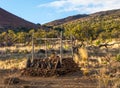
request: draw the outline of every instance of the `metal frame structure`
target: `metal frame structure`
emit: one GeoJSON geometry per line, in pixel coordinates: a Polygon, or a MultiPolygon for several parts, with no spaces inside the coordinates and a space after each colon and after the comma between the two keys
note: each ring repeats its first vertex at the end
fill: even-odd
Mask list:
{"type": "MultiPolygon", "coordinates": [[[[44,40],[45,42],[45,57],[47,58],[48,57],[47,46],[47,41],[54,40],[59,40],[60,42],[59,41],[60,45],[60,62],[62,65],[63,54],[63,33],[61,31],[60,36],[59,38],[46,38],[48,37],[42,38],[38,38],[35,40],[44,40]]],[[[32,41],[32,61],[34,58],[34,34],[33,32],[32,41]]],[[[70,40],[64,40],[65,41],[70,41],[71,43],[71,53],[73,58],[73,40],[72,35],[70,40]]]]}

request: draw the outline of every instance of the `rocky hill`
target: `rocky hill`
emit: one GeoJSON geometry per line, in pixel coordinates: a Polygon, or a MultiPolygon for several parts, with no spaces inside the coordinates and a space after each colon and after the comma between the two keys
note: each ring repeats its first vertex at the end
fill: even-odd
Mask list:
{"type": "Polygon", "coordinates": [[[56,20],[45,24],[46,25],[51,26],[55,26],[59,25],[72,21],[82,18],[89,16],[85,14],[79,14],[77,15],[71,16],[61,19],[56,20]]]}
{"type": "Polygon", "coordinates": [[[3,29],[3,31],[8,29],[12,29],[23,28],[35,28],[36,26],[37,25],[33,23],[25,20],[7,11],[1,8],[0,9],[0,29],[3,29]]]}
{"type": "Polygon", "coordinates": [[[109,16],[115,18],[116,17],[117,19],[120,15],[120,9],[118,9],[114,10],[102,11],[90,14],[80,14],[72,16],[67,17],[62,19],[55,20],[47,23],[44,25],[52,26],[56,26],[65,24],[69,23],[68,24],[72,22],[74,25],[74,22],[83,21],[87,20],[91,20],[96,19],[95,20],[99,18],[97,17],[108,17],[109,16]],[[93,18],[94,19],[92,19],[92,18],[93,18]]]}

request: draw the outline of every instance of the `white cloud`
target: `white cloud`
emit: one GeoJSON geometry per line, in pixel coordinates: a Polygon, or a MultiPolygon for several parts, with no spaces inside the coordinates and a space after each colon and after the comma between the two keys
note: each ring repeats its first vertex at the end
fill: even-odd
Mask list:
{"type": "Polygon", "coordinates": [[[56,10],[56,11],[60,12],[64,12],[77,11],[83,13],[87,13],[85,12],[90,13],[92,13],[98,11],[108,10],[113,9],[119,9],[120,7],[120,1],[118,0],[57,0],[55,1],[39,5],[38,6],[38,7],[55,8],[56,10]]]}
{"type": "Polygon", "coordinates": [[[68,3],[64,0],[59,0],[61,1],[56,1],[52,2],[39,5],[37,6],[40,7],[52,7],[59,8],[64,6],[64,4],[68,3]]]}

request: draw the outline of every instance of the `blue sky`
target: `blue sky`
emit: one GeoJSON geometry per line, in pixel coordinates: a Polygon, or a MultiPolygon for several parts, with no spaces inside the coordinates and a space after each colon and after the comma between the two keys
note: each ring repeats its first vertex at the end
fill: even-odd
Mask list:
{"type": "Polygon", "coordinates": [[[120,9],[120,1],[118,0],[0,0],[0,7],[16,15],[34,23],[39,23],[41,24],[46,23],[52,21],[56,19],[58,19],[73,15],[80,14],[87,14],[96,12],[101,11],[109,10],[114,9],[120,9]]]}

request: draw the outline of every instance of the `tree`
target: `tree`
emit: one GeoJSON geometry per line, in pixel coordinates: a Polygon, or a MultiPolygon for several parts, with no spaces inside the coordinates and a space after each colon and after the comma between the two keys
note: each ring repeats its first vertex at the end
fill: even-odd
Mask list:
{"type": "Polygon", "coordinates": [[[10,44],[14,44],[16,41],[16,35],[14,31],[12,30],[8,30],[8,43],[10,44]]]}
{"type": "Polygon", "coordinates": [[[26,43],[27,40],[26,39],[27,33],[25,32],[18,32],[17,35],[17,42],[20,43],[26,43]]]}

